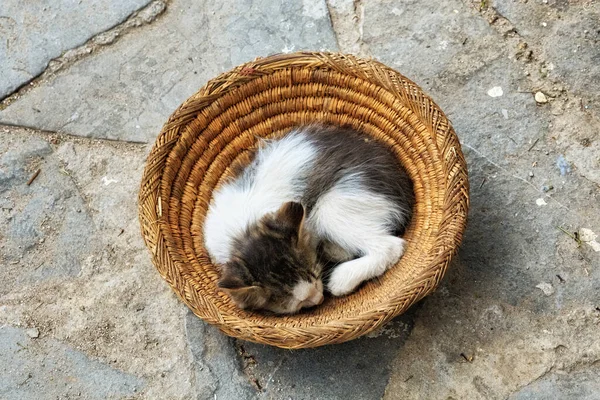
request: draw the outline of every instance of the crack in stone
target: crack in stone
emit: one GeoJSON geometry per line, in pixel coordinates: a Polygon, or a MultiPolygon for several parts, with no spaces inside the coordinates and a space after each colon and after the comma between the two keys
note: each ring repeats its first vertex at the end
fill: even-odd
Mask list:
{"type": "Polygon", "coordinates": [[[583,371],[588,368],[595,368],[599,363],[600,365],[600,357],[599,359],[591,360],[577,360],[575,361],[567,367],[561,369],[563,370],[570,374],[583,371]]]}
{"type": "Polygon", "coordinates": [[[512,35],[523,38],[518,31],[512,22],[493,7],[489,6],[484,9],[480,9],[480,14],[486,17],[488,23],[492,26],[498,31],[505,37],[512,35]]]}
{"type": "Polygon", "coordinates": [[[596,186],[599,188],[600,188],[600,182],[597,182],[589,178],[579,171],[579,176],[583,178],[583,179],[596,186]]]}
{"type": "Polygon", "coordinates": [[[334,21],[333,16],[334,10],[332,7],[331,2],[330,0],[326,0],[325,2],[328,11],[329,23],[331,27],[334,34],[335,39],[337,47],[339,51],[343,51],[340,43],[340,34],[336,28],[336,24],[334,21]]]}
{"type": "Polygon", "coordinates": [[[62,141],[67,141],[77,143],[94,142],[92,143],[111,144],[120,144],[133,145],[139,147],[145,147],[149,144],[141,141],[125,140],[104,138],[96,138],[81,136],[58,132],[57,131],[43,130],[37,128],[24,125],[5,123],[0,123],[0,130],[9,131],[12,129],[22,129],[34,134],[45,136],[53,136],[60,139],[62,141]]]}
{"type": "Polygon", "coordinates": [[[555,368],[556,364],[554,363],[541,374],[527,383],[520,386],[509,395],[509,396],[520,391],[529,386],[534,384],[544,378],[548,375],[555,372],[562,371],[571,374],[576,371],[579,371],[585,368],[594,367],[598,363],[600,363],[600,359],[589,361],[584,361],[578,360],[569,365],[565,368],[555,368]]]}
{"type": "Polygon", "coordinates": [[[527,38],[521,35],[518,28],[506,17],[491,5],[487,5],[481,6],[479,2],[475,3],[468,0],[463,0],[464,4],[474,10],[481,16],[485,18],[488,23],[507,43],[513,57],[524,66],[530,64],[534,66],[533,68],[525,68],[528,79],[532,85],[528,92],[533,93],[543,89],[546,93],[555,92],[552,96],[554,98],[562,97],[566,92],[551,90],[550,86],[560,83],[561,86],[565,86],[563,81],[557,81],[552,84],[547,80],[543,72],[546,68],[547,60],[538,57],[544,52],[529,43],[527,38]]]}
{"type": "Polygon", "coordinates": [[[478,150],[471,146],[465,143],[461,143],[461,145],[471,150],[481,158],[482,158],[487,162],[508,176],[518,180],[524,183],[533,188],[536,192],[540,193],[545,197],[549,198],[563,208],[567,210],[571,211],[568,207],[564,205],[554,198],[547,193],[544,192],[533,184],[525,179],[516,175],[514,175],[507,169],[501,166],[495,162],[490,159],[478,150]]]}
{"type": "Polygon", "coordinates": [[[363,0],[326,0],[326,5],[328,10],[330,22],[335,36],[338,48],[341,52],[355,54],[363,56],[369,56],[369,50],[363,39],[364,13],[364,7],[363,0]]]}
{"type": "Polygon", "coordinates": [[[360,51],[360,55],[366,52],[366,45],[363,40],[364,34],[364,5],[362,0],[354,0],[353,3],[354,11],[356,18],[356,25],[358,32],[359,36],[358,43],[360,51]]]}
{"type": "Polygon", "coordinates": [[[4,109],[19,98],[43,81],[51,78],[58,72],[65,69],[80,60],[88,56],[103,47],[115,43],[126,34],[140,27],[151,24],[165,11],[169,0],[154,0],[145,7],[132,13],[125,21],[109,29],[94,36],[81,46],[66,51],[60,56],[50,61],[44,70],[21,85],[4,97],[0,99],[0,110],[4,109]]]}
{"type": "Polygon", "coordinates": [[[81,200],[85,208],[86,213],[89,217],[94,230],[98,230],[98,226],[92,217],[93,213],[93,209],[90,205],[90,200],[89,196],[86,196],[83,191],[74,175],[73,170],[67,169],[67,165],[64,161],[59,158],[57,160],[62,169],[67,172],[67,177],[73,185],[75,189],[76,193],[81,200]]]}
{"type": "Polygon", "coordinates": [[[266,379],[264,388],[265,392],[267,390],[275,375],[282,366],[283,364],[287,359],[287,354],[281,357],[278,363],[266,379]]]}
{"type": "Polygon", "coordinates": [[[255,367],[256,361],[255,357],[246,351],[242,342],[234,338],[233,343],[236,355],[238,356],[238,360],[241,370],[246,377],[253,388],[259,393],[263,392],[267,387],[269,382],[262,384],[259,380],[254,371],[255,367]]]}
{"type": "MultiPolygon", "coordinates": [[[[200,394],[197,386],[198,374],[197,369],[200,368],[201,370],[206,369],[209,375],[213,377],[215,384],[209,387],[210,394],[205,398],[209,398],[213,397],[216,398],[216,394],[220,385],[220,381],[208,364],[204,362],[205,357],[208,351],[206,344],[203,344],[199,355],[194,354],[193,349],[189,348],[192,360],[192,368],[191,368],[194,381],[193,386],[197,396],[199,398],[200,394]],[[201,366],[195,366],[195,364],[201,364],[201,366]]],[[[190,335],[189,328],[187,323],[184,323],[184,326],[186,337],[189,341],[190,335]]],[[[202,325],[202,336],[206,335],[206,326],[202,325]]]]}
{"type": "Polygon", "coordinates": [[[541,374],[532,380],[525,384],[520,386],[508,396],[509,398],[512,394],[517,393],[528,386],[529,386],[542,379],[554,370],[554,364],[548,368],[541,374]]]}

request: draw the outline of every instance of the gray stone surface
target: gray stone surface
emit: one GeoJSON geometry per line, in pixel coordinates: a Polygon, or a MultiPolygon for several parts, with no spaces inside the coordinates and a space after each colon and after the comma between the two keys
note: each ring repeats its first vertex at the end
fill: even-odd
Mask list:
{"type": "Polygon", "coordinates": [[[583,95],[590,111],[598,115],[600,111],[598,104],[600,97],[600,65],[597,61],[600,56],[598,24],[600,12],[596,1],[584,1],[578,2],[550,0],[545,2],[494,1],[497,11],[518,27],[518,33],[530,44],[535,56],[544,61],[544,73],[548,79],[559,86],[566,86],[571,94],[583,95]],[[594,104],[587,104],[590,100],[594,104]]]}
{"type": "Polygon", "coordinates": [[[0,294],[6,294],[25,284],[43,281],[52,278],[56,279],[77,276],[80,272],[82,263],[94,246],[92,239],[93,225],[90,215],[74,184],[67,174],[49,174],[48,171],[60,171],[62,167],[58,160],[48,157],[53,151],[48,141],[38,138],[27,138],[11,135],[0,143],[0,194],[6,203],[0,216],[0,234],[11,239],[2,246],[1,258],[3,263],[26,266],[27,273],[20,269],[10,269],[6,271],[4,283],[0,289],[0,294]],[[36,190],[25,184],[37,169],[43,170],[36,180],[36,190]],[[17,199],[28,199],[22,203],[17,199]]]}
{"type": "Polygon", "coordinates": [[[335,346],[328,346],[312,349],[305,349],[292,352],[268,346],[238,342],[238,351],[247,374],[262,397],[273,399],[291,398],[296,400],[325,399],[357,399],[379,399],[384,395],[394,358],[409,336],[413,325],[414,309],[410,312],[392,321],[381,329],[356,340],[335,346]]]}
{"type": "MultiPolygon", "coordinates": [[[[597,24],[600,6],[596,1],[444,1],[341,0],[290,2],[244,1],[200,2],[172,0],[161,18],[153,19],[54,73],[48,75],[0,106],[0,122],[37,127],[37,131],[0,125],[0,266],[0,398],[36,397],[43,393],[86,398],[261,399],[495,399],[596,398],[599,391],[600,255],[592,242],[576,242],[574,232],[600,232],[600,114],[597,24]],[[191,315],[154,270],[138,232],[136,194],[148,146],[122,141],[152,142],[168,114],[208,79],[238,63],[270,53],[303,49],[338,49],[377,58],[415,80],[439,103],[451,120],[463,144],[471,180],[471,212],[463,246],[439,289],[407,314],[370,336],[341,345],[302,351],[285,351],[230,339],[191,315]],[[77,366],[76,381],[64,383],[65,366],[77,366]],[[541,90],[549,102],[538,105],[533,95],[541,90]],[[2,358],[19,361],[5,369],[2,358]],[[29,187],[26,183],[39,168],[40,174],[29,187]],[[78,136],[67,136],[47,131],[68,132],[78,136]]],[[[43,57],[32,47],[24,57],[43,57]]]]}
{"type": "Polygon", "coordinates": [[[98,0],[78,2],[66,0],[56,0],[51,2],[31,1],[25,6],[23,2],[18,0],[3,0],[0,6],[0,62],[2,66],[0,73],[0,100],[41,73],[47,66],[49,61],[59,56],[64,52],[84,43],[93,36],[115,26],[121,22],[138,9],[148,4],[151,0],[125,0],[108,3],[98,0]]]}
{"type": "Polygon", "coordinates": [[[39,340],[31,338],[21,329],[3,325],[0,329],[0,396],[6,399],[11,398],[24,400],[46,398],[75,398],[85,394],[85,398],[94,399],[122,398],[132,396],[145,386],[145,382],[137,377],[130,375],[88,358],[85,354],[75,350],[55,340],[39,340]],[[51,387],[47,382],[52,382],[51,387]]]}
{"type": "Polygon", "coordinates": [[[365,2],[362,20],[363,38],[368,53],[396,69],[428,90],[461,84],[474,72],[484,67],[491,61],[499,57],[502,46],[493,30],[484,19],[464,6],[460,0],[450,0],[439,3],[435,8],[423,6],[421,1],[394,2],[388,1],[377,1],[365,2]]]}
{"type": "Polygon", "coordinates": [[[600,391],[600,369],[595,365],[581,371],[574,371],[569,374],[563,373],[551,373],[546,375],[510,396],[510,400],[550,400],[559,398],[568,399],[568,398],[582,400],[594,400],[598,398],[600,391]]]}
{"type": "Polygon", "coordinates": [[[197,400],[226,399],[250,399],[257,396],[254,388],[244,374],[242,364],[238,358],[233,339],[222,334],[215,328],[205,323],[189,311],[186,316],[185,323],[187,338],[194,362],[193,372],[195,379],[197,400]]]}
{"type": "Polygon", "coordinates": [[[583,1],[578,3],[565,1],[549,1],[545,2],[498,2],[498,11],[516,25],[520,34],[529,45],[534,57],[539,60],[538,65],[541,78],[535,82],[537,89],[541,89],[553,99],[552,114],[563,116],[557,120],[551,135],[558,139],[565,148],[565,155],[571,159],[583,176],[600,184],[600,142],[592,139],[597,137],[600,126],[600,33],[598,29],[600,18],[600,8],[596,1],[583,1]],[[575,125],[579,129],[571,129],[575,125]]]}
{"type": "MultiPolygon", "coordinates": [[[[39,337],[34,343],[62,343],[65,347],[51,355],[59,365],[71,365],[72,348],[89,358],[90,362],[80,362],[81,373],[93,375],[100,364],[133,377],[140,383],[137,394],[128,389],[124,394],[116,387],[107,387],[101,398],[119,398],[130,395],[145,398],[189,398],[196,395],[192,371],[193,359],[186,341],[184,325],[185,308],[155,271],[139,233],[136,200],[145,155],[148,150],[145,146],[80,139],[53,134],[42,134],[16,128],[0,128],[0,179],[3,183],[0,195],[0,276],[3,283],[0,293],[0,326],[39,330],[39,337]],[[42,171],[29,187],[27,182],[38,168],[42,171]]],[[[38,375],[41,387],[49,392],[67,393],[61,381],[54,383],[45,375],[38,375]]],[[[92,384],[79,387],[82,398],[97,398],[92,384]]],[[[20,399],[12,385],[10,393],[1,398],[20,399]]],[[[29,346],[31,352],[42,355],[36,346],[29,346]]],[[[20,382],[21,373],[8,382],[20,382]]],[[[11,369],[5,373],[12,377],[11,369]]]]}
{"type": "Polygon", "coordinates": [[[324,0],[306,0],[302,2],[240,1],[235,2],[174,0],[168,8],[165,15],[138,35],[129,35],[93,58],[87,58],[48,82],[41,84],[25,96],[0,112],[0,122],[64,132],[81,136],[143,142],[151,142],[173,110],[212,77],[238,64],[269,54],[307,49],[322,50],[336,50],[336,45],[324,0]]]}

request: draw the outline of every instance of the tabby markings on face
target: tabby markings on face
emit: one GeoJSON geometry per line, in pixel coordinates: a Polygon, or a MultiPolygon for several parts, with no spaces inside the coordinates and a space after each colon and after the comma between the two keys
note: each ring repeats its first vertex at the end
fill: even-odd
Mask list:
{"type": "Polygon", "coordinates": [[[324,298],[321,277],[322,268],[317,258],[317,251],[311,244],[311,238],[304,228],[305,212],[301,203],[287,202],[277,212],[266,215],[255,224],[251,225],[245,234],[236,239],[233,254],[230,261],[223,266],[223,273],[218,286],[229,294],[238,307],[245,309],[260,309],[282,314],[296,313],[303,308],[315,306],[321,304],[324,298]]]}

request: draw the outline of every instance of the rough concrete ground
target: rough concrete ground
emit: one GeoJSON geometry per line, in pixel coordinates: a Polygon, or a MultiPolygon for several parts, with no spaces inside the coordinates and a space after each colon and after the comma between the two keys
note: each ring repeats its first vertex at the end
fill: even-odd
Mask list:
{"type": "Polygon", "coordinates": [[[600,3],[592,0],[469,1],[307,0],[300,2],[250,1],[125,1],[73,3],[65,0],[48,7],[13,1],[0,4],[0,230],[0,399],[66,398],[291,399],[600,399],[600,244],[600,162],[600,3]],[[241,342],[224,336],[189,313],[154,270],[138,231],[136,193],[146,153],[168,115],[212,76],[257,56],[301,49],[346,51],[377,58],[415,80],[448,114],[462,142],[470,171],[472,208],[463,247],[439,290],[375,334],[345,344],[293,352],[241,342]],[[30,185],[26,182],[40,169],[40,173],[30,185]]]}

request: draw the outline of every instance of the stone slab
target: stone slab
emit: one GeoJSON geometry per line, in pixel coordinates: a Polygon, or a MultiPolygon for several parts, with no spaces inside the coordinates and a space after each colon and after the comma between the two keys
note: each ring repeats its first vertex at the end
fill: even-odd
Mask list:
{"type": "Polygon", "coordinates": [[[600,33],[598,29],[600,18],[600,3],[593,1],[583,1],[579,2],[550,0],[543,2],[493,2],[500,13],[514,24],[518,32],[533,52],[533,56],[540,62],[539,71],[543,79],[535,83],[535,90],[540,90],[546,93],[550,99],[553,115],[560,115],[551,133],[565,148],[565,155],[570,158],[582,175],[600,185],[600,114],[600,33]]]}
{"type": "Polygon", "coordinates": [[[461,1],[453,0],[436,3],[434,6],[422,1],[411,1],[395,2],[378,0],[364,2],[364,14],[361,18],[364,46],[372,56],[394,68],[427,90],[434,87],[434,80],[437,80],[437,86],[465,81],[471,74],[499,56],[502,45],[493,29],[478,15],[467,7],[461,1]]]}
{"type": "MultiPolygon", "coordinates": [[[[186,310],[151,264],[149,254],[140,236],[137,218],[137,192],[147,148],[139,145],[85,140],[57,135],[42,134],[14,128],[0,128],[0,279],[3,283],[0,292],[0,325],[38,332],[36,340],[28,349],[33,355],[28,365],[40,386],[30,393],[46,390],[50,393],[81,393],[82,398],[192,398],[196,392],[192,369],[192,355],[186,341],[184,319],[186,310]],[[102,391],[95,386],[98,382],[73,387],[76,392],[66,391],[62,381],[51,381],[36,373],[32,363],[46,355],[35,343],[60,343],[57,352],[48,351],[58,365],[72,365],[74,356],[68,348],[80,353],[103,370],[115,370],[142,384],[125,386],[127,390],[109,386],[102,391]],[[42,171],[28,187],[27,182],[38,168],[42,171]]],[[[18,400],[20,391],[13,384],[22,382],[22,373],[6,369],[11,383],[9,395],[0,397],[18,400]]]]}
{"type": "Polygon", "coordinates": [[[4,283],[0,289],[0,295],[4,295],[24,285],[51,279],[59,279],[77,276],[81,271],[81,266],[90,252],[97,248],[93,240],[94,232],[91,216],[74,183],[59,161],[52,157],[53,149],[48,141],[38,137],[11,135],[4,137],[0,144],[0,192],[2,207],[0,218],[0,233],[5,239],[0,246],[0,257],[3,265],[22,265],[26,269],[10,268],[4,270],[4,283]],[[38,169],[40,173],[32,185],[26,184],[38,169]]]}
{"type": "Polygon", "coordinates": [[[188,310],[185,320],[187,339],[194,361],[193,370],[195,377],[197,400],[228,399],[251,399],[256,398],[256,392],[242,370],[242,364],[236,355],[234,339],[227,337],[215,328],[205,323],[188,310]]]}
{"type": "Polygon", "coordinates": [[[324,0],[305,0],[301,2],[243,1],[230,2],[210,1],[174,0],[169,5],[165,15],[142,32],[133,32],[95,56],[86,58],[48,82],[42,84],[0,112],[0,122],[69,133],[80,136],[152,143],[171,112],[210,79],[234,66],[258,57],[276,53],[300,50],[336,50],[336,44],[324,0]]]}
{"type": "Polygon", "coordinates": [[[0,396],[5,399],[12,399],[69,398],[103,399],[131,397],[145,386],[145,382],[133,376],[91,359],[84,354],[55,340],[31,338],[23,329],[3,325],[0,329],[0,396]]]}
{"type": "Polygon", "coordinates": [[[600,33],[598,29],[600,18],[600,4],[595,1],[573,1],[550,0],[541,2],[497,1],[493,2],[494,7],[516,27],[518,33],[530,44],[536,58],[543,60],[544,74],[547,78],[575,94],[585,98],[584,108],[600,117],[600,45],[600,33]]]}
{"type": "MultiPolygon", "coordinates": [[[[555,83],[551,80],[539,82],[526,74],[531,65],[517,60],[512,42],[491,26],[476,10],[464,2],[452,1],[431,8],[421,1],[401,2],[375,1],[365,3],[362,23],[364,46],[372,56],[396,68],[423,87],[448,115],[461,140],[469,168],[471,187],[471,207],[468,227],[459,255],[440,289],[425,301],[422,309],[417,312],[413,332],[398,353],[384,399],[453,398],[504,398],[542,376],[552,367],[568,371],[584,354],[592,360],[600,358],[599,347],[586,337],[596,328],[600,315],[597,311],[600,257],[589,245],[577,243],[557,227],[562,227],[569,232],[582,228],[600,229],[600,192],[597,182],[596,121],[568,99],[545,105],[536,104],[531,87],[555,83]],[[560,160],[564,160],[568,167],[561,170],[560,160]]],[[[584,57],[571,60],[580,69],[589,68],[587,58],[593,54],[588,48],[584,57]]],[[[585,85],[585,79],[574,76],[578,84],[585,85]]],[[[521,18],[534,20],[531,14],[524,13],[521,18]]],[[[586,29],[584,19],[577,29],[586,29]]]]}
{"type": "Polygon", "coordinates": [[[570,374],[560,373],[551,373],[544,376],[510,396],[509,400],[551,400],[556,398],[586,400],[595,400],[600,392],[600,369],[596,366],[584,366],[584,369],[574,371],[570,374]]]}
{"type": "Polygon", "coordinates": [[[291,351],[239,341],[237,345],[239,355],[249,379],[256,383],[257,393],[266,398],[303,400],[318,399],[324,400],[345,399],[352,400],[379,399],[383,396],[391,373],[393,361],[411,333],[415,308],[392,321],[381,329],[358,339],[337,345],[291,351]]]}
{"type": "Polygon", "coordinates": [[[3,0],[0,6],[0,63],[0,100],[44,71],[50,61],[67,51],[83,44],[92,37],[120,23],[137,10],[148,4],[151,0],[126,0],[113,2],[108,6],[102,0],[84,1],[60,0],[50,2],[36,1],[28,1],[26,6],[20,0],[3,0]]]}

